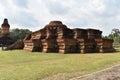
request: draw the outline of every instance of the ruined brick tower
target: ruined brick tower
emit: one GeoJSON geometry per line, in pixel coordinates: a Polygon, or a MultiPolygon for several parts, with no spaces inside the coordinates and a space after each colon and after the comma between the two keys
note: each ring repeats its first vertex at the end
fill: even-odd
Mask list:
{"type": "Polygon", "coordinates": [[[2,25],[1,26],[1,30],[2,30],[1,34],[4,35],[9,35],[9,31],[10,25],[8,24],[8,20],[5,18],[2,25]]]}
{"type": "Polygon", "coordinates": [[[12,44],[13,42],[12,38],[10,36],[10,31],[9,33],[10,26],[8,22],[7,18],[5,18],[2,25],[1,24],[1,28],[0,41],[0,46],[6,46],[12,44]]]}

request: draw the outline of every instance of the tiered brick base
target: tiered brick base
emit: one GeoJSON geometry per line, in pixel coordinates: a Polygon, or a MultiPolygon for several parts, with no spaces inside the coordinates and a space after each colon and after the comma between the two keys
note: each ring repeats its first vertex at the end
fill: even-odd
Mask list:
{"type": "Polygon", "coordinates": [[[78,39],[79,46],[79,50],[81,50],[78,52],[83,53],[87,53],[96,52],[95,47],[96,49],[96,45],[94,43],[96,42],[92,39],[78,39]]]}
{"type": "Polygon", "coordinates": [[[38,51],[48,53],[53,52],[57,53],[55,52],[64,53],[85,53],[102,52],[113,52],[114,50],[112,45],[113,41],[113,40],[108,39],[104,39],[101,37],[102,31],[94,29],[71,29],[67,28],[67,26],[61,23],[63,22],[60,21],[52,21],[42,29],[32,33],[31,36],[27,36],[24,40],[24,50],[34,51],[38,51]]]}
{"type": "Polygon", "coordinates": [[[42,52],[47,52],[45,53],[54,52],[58,52],[58,48],[57,43],[55,39],[46,39],[42,40],[42,48],[43,46],[42,52]]]}
{"type": "Polygon", "coordinates": [[[111,42],[112,44],[113,42],[113,40],[105,39],[101,39],[103,38],[99,39],[95,39],[97,46],[96,44],[97,48],[97,50],[96,48],[97,52],[105,53],[106,52],[114,52],[115,50],[112,46],[111,42]]]}
{"type": "Polygon", "coordinates": [[[62,53],[75,53],[78,49],[77,50],[78,46],[77,48],[77,43],[75,39],[58,39],[57,41],[58,43],[59,51],[57,52],[62,53]]]}

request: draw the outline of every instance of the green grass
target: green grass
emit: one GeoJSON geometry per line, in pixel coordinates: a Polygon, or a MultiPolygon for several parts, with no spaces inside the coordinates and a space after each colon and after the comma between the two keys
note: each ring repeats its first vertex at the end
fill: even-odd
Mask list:
{"type": "MultiPolygon", "coordinates": [[[[79,73],[83,74],[84,73],[88,73],[92,71],[97,70],[110,65],[120,62],[120,54],[119,52],[113,53],[109,53],[101,54],[103,53],[87,54],[66,54],[50,53],[46,53],[34,52],[34,53],[22,50],[3,51],[1,51],[0,49],[0,80],[40,80],[47,77],[61,73],[65,73],[64,77],[66,77],[63,79],[67,79],[75,76],[74,73],[79,73]],[[68,73],[69,75],[69,76],[67,75],[68,73]]],[[[59,76],[58,78],[60,79],[59,76]]]]}

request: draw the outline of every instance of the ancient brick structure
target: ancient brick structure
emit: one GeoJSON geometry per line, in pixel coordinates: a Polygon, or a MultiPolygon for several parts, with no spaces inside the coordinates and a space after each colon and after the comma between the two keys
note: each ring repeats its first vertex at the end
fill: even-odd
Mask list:
{"type": "Polygon", "coordinates": [[[22,40],[19,40],[10,45],[5,48],[5,50],[12,50],[19,49],[23,49],[24,48],[24,44],[22,40]]]}
{"type": "Polygon", "coordinates": [[[113,40],[108,39],[104,39],[101,37],[102,31],[94,29],[77,29],[79,28],[74,29],[70,29],[60,21],[52,21],[42,29],[39,30],[34,32],[33,33],[26,36],[24,40],[24,50],[27,50],[35,52],[37,51],[49,53],[49,52],[62,53],[82,53],[99,52],[113,52],[114,50],[112,46],[113,40]]]}
{"type": "Polygon", "coordinates": [[[1,29],[0,40],[0,44],[1,46],[5,46],[9,45],[13,43],[13,41],[10,36],[9,33],[9,31],[10,25],[8,24],[8,20],[5,18],[2,25],[1,24],[1,29]]]}

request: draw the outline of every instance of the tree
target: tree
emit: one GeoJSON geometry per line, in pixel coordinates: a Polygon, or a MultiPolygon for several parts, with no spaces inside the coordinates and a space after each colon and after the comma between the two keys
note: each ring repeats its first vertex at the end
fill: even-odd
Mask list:
{"type": "Polygon", "coordinates": [[[119,44],[120,42],[120,30],[115,28],[113,30],[112,28],[111,34],[110,34],[106,37],[109,39],[113,39],[114,40],[114,44],[119,44]]]}
{"type": "Polygon", "coordinates": [[[27,35],[25,34],[29,34],[33,32],[27,29],[22,29],[14,28],[16,29],[12,29],[10,32],[10,34],[14,41],[21,39],[25,39],[23,38],[27,35]]]}
{"type": "Polygon", "coordinates": [[[115,28],[111,30],[113,31],[110,33],[114,36],[112,37],[116,37],[120,36],[120,30],[115,28]]]}

